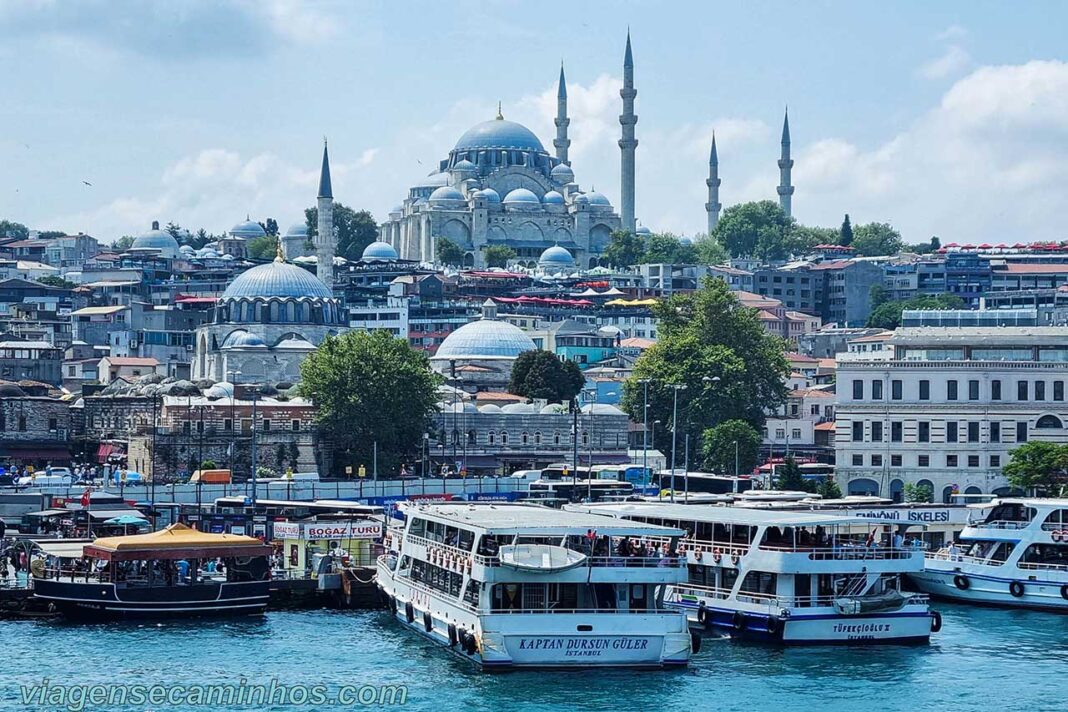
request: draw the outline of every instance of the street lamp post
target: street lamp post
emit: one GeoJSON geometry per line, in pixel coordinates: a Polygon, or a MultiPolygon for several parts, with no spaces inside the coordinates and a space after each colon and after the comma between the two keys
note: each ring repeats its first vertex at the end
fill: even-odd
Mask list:
{"type": "Polygon", "coordinates": [[[648,401],[648,386],[652,379],[645,378],[638,381],[643,387],[643,468],[643,472],[646,476],[648,482],[651,478],[648,468],[648,410],[649,406],[648,401]]]}
{"type": "Polygon", "coordinates": [[[230,403],[231,407],[230,416],[230,439],[228,461],[228,465],[232,477],[234,470],[234,462],[236,454],[235,436],[236,432],[236,406],[235,402],[236,394],[236,377],[242,374],[240,370],[227,370],[227,377],[230,384],[230,403]]]}
{"type": "Polygon", "coordinates": [[[677,401],[679,391],[686,388],[686,384],[669,384],[669,386],[674,392],[673,397],[672,432],[671,465],[670,469],[671,475],[671,501],[675,502],[675,483],[674,476],[675,476],[677,432],[677,401]]]}
{"type": "Polygon", "coordinates": [[[739,468],[739,444],[737,440],[732,443],[734,444],[735,454],[734,480],[732,490],[737,493],[738,484],[739,468]]]}

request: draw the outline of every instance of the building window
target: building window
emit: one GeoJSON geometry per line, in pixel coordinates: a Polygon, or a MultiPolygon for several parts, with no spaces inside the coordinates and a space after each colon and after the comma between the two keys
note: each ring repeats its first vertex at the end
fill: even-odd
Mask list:
{"type": "Polygon", "coordinates": [[[49,418],[48,423],[48,427],[49,431],[54,432],[58,429],[58,422],[56,418],[49,418]]]}
{"type": "Polygon", "coordinates": [[[969,400],[975,401],[979,400],[980,387],[979,380],[969,380],[969,400]]]}
{"type": "Polygon", "coordinates": [[[262,429],[265,433],[271,430],[271,420],[266,418],[262,420],[262,429]]]}
{"type": "Polygon", "coordinates": [[[872,399],[875,400],[882,400],[883,396],[883,385],[882,381],[877,380],[873,380],[871,385],[872,399]]]}
{"type": "Polygon", "coordinates": [[[1000,455],[991,455],[989,458],[989,465],[993,468],[1000,467],[1001,461],[1000,455]]]}
{"type": "Polygon", "coordinates": [[[893,454],[890,459],[890,463],[891,467],[902,467],[902,456],[899,454],[893,454]]]}
{"type": "Polygon", "coordinates": [[[930,455],[918,455],[918,467],[929,467],[930,463],[930,455]]]}
{"type": "Polygon", "coordinates": [[[1027,442],[1027,421],[1020,421],[1016,423],[1016,442],[1027,442]]]}
{"type": "Polygon", "coordinates": [[[1028,381],[1019,381],[1017,384],[1017,400],[1022,401],[1028,401],[1028,381]]]}
{"type": "Polygon", "coordinates": [[[291,419],[291,430],[295,432],[301,430],[301,421],[298,419],[291,419]]]}
{"type": "Polygon", "coordinates": [[[1036,381],[1034,385],[1034,401],[1045,401],[1045,382],[1041,381],[1036,381]]]}
{"type": "Polygon", "coordinates": [[[496,437],[494,432],[490,431],[487,436],[489,445],[494,445],[496,440],[496,437]]]}
{"type": "Polygon", "coordinates": [[[233,420],[229,418],[225,418],[223,422],[223,427],[224,431],[232,431],[233,427],[233,420]]]}
{"type": "Polygon", "coordinates": [[[979,434],[980,426],[979,422],[967,422],[968,442],[973,443],[979,443],[979,434]]]}
{"type": "Polygon", "coordinates": [[[1000,428],[1000,422],[992,422],[989,424],[990,436],[990,443],[999,443],[1001,439],[1000,428]]]}
{"type": "Polygon", "coordinates": [[[903,389],[901,380],[891,380],[891,399],[897,401],[902,400],[903,396],[903,389]]]}
{"type": "Polygon", "coordinates": [[[872,442],[882,442],[882,429],[883,423],[880,421],[872,421],[871,426],[871,438],[872,442]]]}
{"type": "Polygon", "coordinates": [[[191,422],[187,420],[182,423],[182,432],[185,434],[191,434],[191,422]]]}
{"type": "Polygon", "coordinates": [[[991,400],[1000,401],[1002,397],[1001,380],[992,380],[990,386],[991,384],[991,400]]]}
{"type": "Polygon", "coordinates": [[[1055,381],[1053,384],[1053,401],[1064,401],[1064,381],[1055,381]]]}
{"type": "Polygon", "coordinates": [[[945,442],[950,443],[954,443],[958,441],[958,430],[959,426],[957,421],[947,421],[946,425],[945,442]]]}
{"type": "Polygon", "coordinates": [[[792,431],[791,436],[795,441],[799,441],[802,439],[801,430],[800,428],[793,428],[792,431]]]}
{"type": "Polygon", "coordinates": [[[529,435],[526,431],[521,434],[521,444],[524,445],[528,445],[529,441],[529,435]]]}
{"type": "Polygon", "coordinates": [[[203,433],[205,428],[203,419],[202,418],[197,421],[197,427],[196,429],[199,435],[203,433]]]}
{"type": "Polygon", "coordinates": [[[508,443],[508,434],[505,430],[500,433],[500,442],[502,446],[506,446],[508,443]]]}
{"type": "Polygon", "coordinates": [[[556,445],[560,445],[560,436],[559,432],[554,432],[553,437],[553,444],[556,445]]]}
{"type": "Polygon", "coordinates": [[[863,400],[863,380],[854,380],[852,385],[853,395],[853,400],[863,400]]]}
{"type": "Polygon", "coordinates": [[[863,456],[860,454],[852,454],[852,466],[863,466],[863,456]]]}
{"type": "Polygon", "coordinates": [[[958,400],[958,382],[955,380],[947,381],[947,400],[952,401],[958,400]]]}
{"type": "Polygon", "coordinates": [[[968,455],[968,467],[979,467],[980,459],[978,455],[968,455]]]}
{"type": "Polygon", "coordinates": [[[776,440],[784,440],[786,436],[784,428],[777,428],[776,431],[776,440]]]}
{"type": "Polygon", "coordinates": [[[542,441],[542,437],[540,432],[535,432],[534,437],[534,444],[538,446],[540,446],[542,441]]]}
{"type": "Polygon", "coordinates": [[[583,432],[582,439],[582,445],[584,446],[589,444],[589,433],[587,432],[583,432]]]}
{"type": "Polygon", "coordinates": [[[903,423],[899,421],[895,421],[891,423],[891,442],[901,442],[903,438],[903,423]]]}
{"type": "Polygon", "coordinates": [[[956,468],[958,465],[958,455],[946,455],[946,466],[949,468],[956,468]]]}
{"type": "Polygon", "coordinates": [[[927,421],[920,421],[918,424],[918,442],[930,442],[930,423],[927,421]]]}
{"type": "Polygon", "coordinates": [[[864,427],[862,421],[852,421],[852,441],[857,442],[863,441],[863,431],[864,427]]]}
{"type": "Polygon", "coordinates": [[[919,400],[930,400],[930,380],[919,380],[919,400]]]}
{"type": "Polygon", "coordinates": [[[882,455],[877,454],[873,454],[871,457],[871,466],[876,467],[882,467],[882,455]]]}

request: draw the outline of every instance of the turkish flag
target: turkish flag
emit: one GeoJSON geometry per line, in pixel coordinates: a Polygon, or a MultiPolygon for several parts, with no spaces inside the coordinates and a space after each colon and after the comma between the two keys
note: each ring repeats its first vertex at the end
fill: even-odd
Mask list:
{"type": "Polygon", "coordinates": [[[81,503],[83,507],[88,507],[90,504],[90,496],[91,490],[88,488],[86,488],[83,493],[81,497],[81,503]]]}

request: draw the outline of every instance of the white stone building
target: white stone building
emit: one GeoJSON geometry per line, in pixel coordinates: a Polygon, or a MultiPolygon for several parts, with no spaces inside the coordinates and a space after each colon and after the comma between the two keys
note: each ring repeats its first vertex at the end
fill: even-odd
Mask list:
{"type": "Polygon", "coordinates": [[[836,425],[836,462],[838,482],[847,493],[900,497],[907,482],[931,487],[935,501],[946,501],[953,492],[968,494],[1007,494],[1010,488],[1001,471],[1016,446],[1031,439],[1068,443],[1068,403],[1065,398],[1068,375],[1068,327],[919,327],[898,329],[887,344],[886,358],[875,360],[870,352],[838,354],[836,425]]]}

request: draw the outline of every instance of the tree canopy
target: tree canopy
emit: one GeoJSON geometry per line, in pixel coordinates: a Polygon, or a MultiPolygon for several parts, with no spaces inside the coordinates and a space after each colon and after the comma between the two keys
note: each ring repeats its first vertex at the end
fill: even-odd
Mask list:
{"type": "Polygon", "coordinates": [[[20,223],[7,220],[0,220],[0,237],[22,239],[26,239],[29,234],[29,229],[24,225],[20,223]]]}
{"type": "Polygon", "coordinates": [[[837,241],[839,231],[826,228],[812,228],[799,225],[791,218],[787,216],[775,201],[765,200],[734,205],[726,208],[711,236],[721,243],[732,257],[751,257],[767,260],[780,260],[806,251],[816,244],[837,241]]]}
{"type": "MultiPolygon", "coordinates": [[[[332,214],[334,227],[337,233],[337,246],[336,255],[353,261],[361,259],[364,248],[378,238],[378,227],[371,213],[365,210],[357,211],[343,204],[334,202],[332,214]]],[[[305,209],[307,232],[309,241],[318,235],[318,213],[317,206],[305,209]]]]}
{"type": "Polygon", "coordinates": [[[506,245],[489,245],[484,252],[484,256],[487,266],[502,268],[506,266],[509,261],[514,259],[518,256],[514,249],[506,245]]]}
{"type": "Polygon", "coordinates": [[[759,431],[763,426],[766,409],[772,409],[784,402],[786,395],[784,381],[790,370],[784,354],[785,341],[767,333],[759,321],[755,310],[742,306],[723,280],[707,278],[700,289],[690,294],[676,295],[653,308],[660,327],[658,342],[642,354],[636,362],[632,376],[624,384],[623,408],[636,421],[642,421],[644,389],[643,379],[648,379],[649,424],[656,428],[658,437],[670,427],[675,393],[672,384],[686,385],[678,394],[679,423],[689,432],[698,433],[727,420],[743,420],[759,431]]]}
{"type": "Polygon", "coordinates": [[[752,471],[758,463],[761,440],[760,433],[747,422],[740,420],[729,420],[706,429],[702,435],[701,451],[704,459],[704,467],[709,471],[725,475],[746,474],[752,471]]]}
{"type": "Polygon", "coordinates": [[[581,391],[585,382],[584,376],[576,363],[561,359],[551,352],[543,350],[522,352],[514,363],[508,389],[510,393],[532,399],[544,399],[551,402],[567,403],[581,391]]]}
{"type": "Polygon", "coordinates": [[[435,248],[435,252],[437,260],[444,265],[455,266],[462,264],[464,254],[459,245],[450,239],[445,237],[440,237],[436,239],[435,248]]]}
{"type": "Polygon", "coordinates": [[[57,275],[47,275],[36,279],[40,283],[49,286],[57,287],[65,289],[72,289],[78,286],[78,285],[57,275]]]}
{"type": "Polygon", "coordinates": [[[877,223],[873,222],[858,226],[852,230],[854,237],[852,245],[858,255],[863,256],[880,256],[893,255],[901,252],[904,246],[899,232],[887,223],[877,223]]]}
{"type": "Polygon", "coordinates": [[[253,238],[249,240],[246,246],[248,256],[253,259],[273,259],[277,253],[278,237],[270,235],[253,238]]]}
{"type": "Polygon", "coordinates": [[[611,233],[609,242],[604,251],[604,258],[612,267],[628,267],[638,264],[644,252],[644,241],[641,236],[626,230],[618,230],[611,233]]]}
{"type": "Polygon", "coordinates": [[[877,292],[872,288],[873,308],[866,323],[866,327],[892,330],[900,326],[903,309],[957,309],[964,308],[964,302],[960,297],[951,294],[923,295],[906,300],[886,301],[884,292],[877,292]],[[875,300],[876,295],[883,299],[876,307],[875,300]]]}
{"type": "Polygon", "coordinates": [[[776,478],[773,484],[775,489],[793,491],[814,492],[816,489],[816,483],[805,479],[800,468],[793,455],[787,457],[782,466],[777,469],[776,478]]]}
{"type": "Polygon", "coordinates": [[[302,362],[300,392],[317,405],[317,422],[335,449],[335,469],[342,471],[346,464],[356,469],[363,464],[370,473],[376,442],[380,474],[396,472],[401,464],[416,457],[422,442],[423,434],[429,431],[437,402],[436,388],[440,379],[430,371],[426,355],[410,348],[406,340],[394,337],[384,330],[369,331],[351,331],[338,336],[328,336],[321,345],[302,362]]]}
{"type": "Polygon", "coordinates": [[[1068,481],[1068,445],[1060,444],[1044,441],[1028,441],[1010,452],[1010,461],[1003,468],[1003,473],[1011,485],[1024,491],[1060,497],[1068,481]]]}
{"type": "Polygon", "coordinates": [[[838,240],[838,244],[842,246],[850,246],[854,239],[854,235],[848,213],[846,213],[840,231],[838,240]]]}
{"type": "MultiPolygon", "coordinates": [[[[635,234],[625,230],[619,230],[611,234],[609,243],[605,250],[604,257],[609,264],[616,267],[629,267],[641,264],[658,263],[681,264],[693,264],[703,260],[694,242],[684,243],[680,237],[670,233],[643,235],[635,234]]],[[[724,254],[720,251],[712,254],[717,257],[724,254]]]]}
{"type": "Polygon", "coordinates": [[[135,240],[134,236],[122,236],[114,241],[111,248],[116,252],[124,252],[132,246],[135,240]]]}

